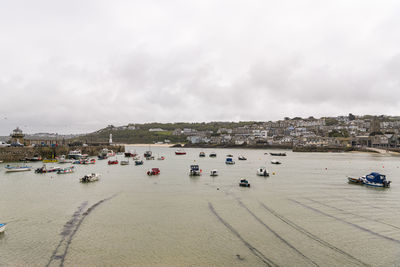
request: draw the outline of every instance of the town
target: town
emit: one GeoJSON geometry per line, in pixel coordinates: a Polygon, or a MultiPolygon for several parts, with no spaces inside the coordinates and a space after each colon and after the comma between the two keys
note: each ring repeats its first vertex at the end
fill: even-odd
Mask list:
{"type": "Polygon", "coordinates": [[[124,126],[110,126],[92,133],[81,135],[38,134],[24,135],[21,129],[17,128],[7,137],[3,138],[2,146],[6,145],[17,146],[41,146],[102,145],[109,144],[109,135],[113,135],[115,144],[132,143],[181,143],[187,146],[196,146],[235,147],[239,146],[248,147],[272,147],[291,148],[298,151],[307,151],[313,148],[319,150],[329,149],[346,150],[366,148],[373,148],[395,150],[400,146],[400,117],[388,116],[373,116],[369,115],[359,116],[351,114],[345,116],[314,118],[315,117],[302,118],[298,117],[290,118],[286,117],[282,120],[263,122],[220,122],[198,123],[161,123],[131,124],[124,126]]]}

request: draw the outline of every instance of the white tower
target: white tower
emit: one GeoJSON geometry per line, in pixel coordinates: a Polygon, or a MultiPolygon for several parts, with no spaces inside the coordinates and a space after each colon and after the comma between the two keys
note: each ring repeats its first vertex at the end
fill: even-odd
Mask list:
{"type": "Polygon", "coordinates": [[[110,146],[112,143],[112,134],[110,133],[109,142],[110,146]]]}

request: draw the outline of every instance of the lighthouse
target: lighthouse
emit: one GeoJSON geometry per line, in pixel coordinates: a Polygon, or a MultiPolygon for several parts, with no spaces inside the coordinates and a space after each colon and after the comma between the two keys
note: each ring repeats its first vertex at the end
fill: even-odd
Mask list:
{"type": "Polygon", "coordinates": [[[111,146],[112,144],[112,134],[110,132],[109,143],[111,146]]]}

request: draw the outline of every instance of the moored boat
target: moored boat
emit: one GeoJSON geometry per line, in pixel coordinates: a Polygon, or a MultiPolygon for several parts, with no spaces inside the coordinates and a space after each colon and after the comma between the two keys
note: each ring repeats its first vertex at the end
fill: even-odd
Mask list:
{"type": "Polygon", "coordinates": [[[29,171],[33,168],[30,166],[13,166],[7,165],[6,167],[5,165],[6,172],[16,172],[29,171]]]}
{"type": "Polygon", "coordinates": [[[199,165],[192,165],[190,166],[189,175],[192,176],[200,176],[202,171],[199,167],[199,165]]]}
{"type": "Polygon", "coordinates": [[[268,177],[269,175],[269,173],[265,167],[259,167],[257,170],[257,175],[260,176],[268,177]]]}
{"type": "Polygon", "coordinates": [[[6,228],[6,226],[8,224],[5,223],[0,223],[0,234],[4,232],[6,228]]]}
{"type": "Polygon", "coordinates": [[[348,181],[351,183],[360,184],[368,186],[386,188],[390,187],[391,181],[386,180],[386,175],[381,174],[376,172],[371,172],[370,174],[363,176],[362,176],[358,178],[348,177],[348,181]]]}
{"type": "Polygon", "coordinates": [[[69,152],[67,158],[69,159],[73,159],[78,160],[82,158],[83,156],[80,150],[73,150],[69,152]]]}
{"type": "Polygon", "coordinates": [[[42,162],[45,163],[56,163],[59,161],[55,158],[51,158],[53,159],[43,159],[42,162]]]}
{"type": "Polygon", "coordinates": [[[159,157],[158,156],[157,160],[165,160],[165,157],[163,156],[159,157]]]}
{"type": "Polygon", "coordinates": [[[152,168],[151,170],[147,171],[147,175],[151,176],[152,175],[156,175],[160,174],[160,172],[159,168],[152,168]]]}
{"type": "Polygon", "coordinates": [[[211,152],[209,155],[209,157],[217,157],[217,154],[215,152],[211,152]]]}
{"type": "Polygon", "coordinates": [[[183,149],[179,149],[175,151],[175,155],[186,155],[186,153],[183,149]]]}
{"type": "Polygon", "coordinates": [[[233,158],[229,157],[227,157],[225,163],[229,165],[231,165],[235,164],[235,160],[234,162],[233,158]]]}
{"type": "Polygon", "coordinates": [[[32,156],[34,157],[27,157],[24,159],[20,161],[28,161],[33,162],[42,161],[42,160],[41,156],[37,155],[32,156]]]}
{"type": "Polygon", "coordinates": [[[44,163],[43,166],[39,168],[38,167],[35,171],[35,173],[45,173],[58,172],[60,169],[60,167],[50,167],[48,168],[44,163]]]}
{"type": "Polygon", "coordinates": [[[118,160],[109,160],[108,163],[108,165],[117,165],[119,163],[118,160]]]}
{"type": "Polygon", "coordinates": [[[86,175],[81,178],[80,177],[80,182],[85,183],[97,181],[99,180],[100,174],[95,173],[91,173],[86,175]]]}
{"type": "Polygon", "coordinates": [[[274,153],[270,152],[269,154],[273,156],[286,156],[286,153],[282,152],[284,153],[274,153]]]}
{"type": "Polygon", "coordinates": [[[214,170],[216,169],[210,171],[210,176],[218,176],[218,170],[214,170]]]}
{"type": "Polygon", "coordinates": [[[146,158],[153,156],[152,155],[152,151],[148,150],[149,151],[145,151],[144,156],[146,158]]]}
{"type": "Polygon", "coordinates": [[[67,163],[71,163],[74,161],[71,159],[67,159],[65,155],[62,155],[62,156],[58,158],[58,163],[62,164],[67,163]]]}
{"type": "Polygon", "coordinates": [[[239,155],[238,158],[238,160],[247,160],[247,158],[242,155],[239,155]]]}
{"type": "Polygon", "coordinates": [[[74,171],[74,166],[69,166],[71,167],[62,168],[57,171],[57,174],[62,174],[73,173],[74,171]]]}
{"type": "Polygon", "coordinates": [[[281,162],[275,159],[272,159],[271,162],[271,164],[277,164],[277,165],[281,164],[281,162]]]}
{"type": "Polygon", "coordinates": [[[239,183],[239,186],[244,187],[250,187],[250,183],[245,179],[241,179],[239,183]]]}
{"type": "Polygon", "coordinates": [[[123,165],[129,165],[129,160],[121,160],[120,164],[123,165]]]}
{"type": "Polygon", "coordinates": [[[205,151],[204,153],[203,151],[199,153],[199,157],[205,157],[206,156],[205,151]]]}
{"type": "Polygon", "coordinates": [[[144,161],[143,163],[143,160],[136,160],[135,163],[135,165],[143,165],[144,161]]]}

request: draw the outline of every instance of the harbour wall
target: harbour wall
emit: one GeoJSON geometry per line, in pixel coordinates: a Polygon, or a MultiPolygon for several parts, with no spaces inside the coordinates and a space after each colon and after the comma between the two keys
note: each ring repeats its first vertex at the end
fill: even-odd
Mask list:
{"type": "Polygon", "coordinates": [[[0,147],[0,161],[8,162],[19,161],[24,159],[28,157],[40,156],[43,158],[51,158],[55,156],[67,155],[69,151],[74,150],[80,150],[83,154],[87,154],[90,156],[96,156],[103,148],[107,148],[112,150],[115,152],[124,152],[125,148],[122,146],[116,145],[118,146],[81,146],[69,147],[65,146],[51,147],[0,147]]]}

